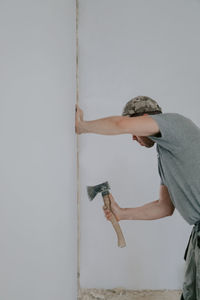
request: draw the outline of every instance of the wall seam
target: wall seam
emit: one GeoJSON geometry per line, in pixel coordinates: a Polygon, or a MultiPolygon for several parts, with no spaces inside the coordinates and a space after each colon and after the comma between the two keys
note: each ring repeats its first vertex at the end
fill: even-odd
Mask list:
{"type": "MultiPolygon", "coordinates": [[[[76,145],[77,145],[77,194],[77,290],[78,296],[79,298],[80,290],[80,178],[79,149],[80,149],[79,136],[77,135],[76,145]]],[[[79,0],[76,0],[76,104],[79,104],[79,0]]]]}

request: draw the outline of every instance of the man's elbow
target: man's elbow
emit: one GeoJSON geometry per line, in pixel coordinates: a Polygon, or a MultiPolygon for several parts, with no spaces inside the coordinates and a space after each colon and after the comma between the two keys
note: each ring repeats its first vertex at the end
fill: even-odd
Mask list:
{"type": "Polygon", "coordinates": [[[170,207],[168,210],[167,216],[172,216],[174,212],[175,208],[176,207],[170,207]]]}
{"type": "Polygon", "coordinates": [[[173,215],[175,208],[173,205],[162,205],[161,204],[163,217],[168,217],[173,215]]]}

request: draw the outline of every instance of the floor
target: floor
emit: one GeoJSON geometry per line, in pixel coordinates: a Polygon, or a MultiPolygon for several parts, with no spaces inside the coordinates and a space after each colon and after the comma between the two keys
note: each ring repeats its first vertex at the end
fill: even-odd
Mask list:
{"type": "Polygon", "coordinates": [[[179,300],[181,295],[181,291],[176,290],[170,291],[172,290],[152,291],[148,290],[142,291],[136,291],[121,289],[106,290],[94,289],[82,289],[81,288],[80,295],[77,300],[179,300]]]}

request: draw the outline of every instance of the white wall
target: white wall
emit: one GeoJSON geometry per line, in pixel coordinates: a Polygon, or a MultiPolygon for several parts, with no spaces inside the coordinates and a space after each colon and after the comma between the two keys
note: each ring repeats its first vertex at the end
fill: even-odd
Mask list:
{"type": "Polygon", "coordinates": [[[75,159],[74,111],[75,97],[75,1],[66,1],[62,0],[52,1],[1,0],[0,7],[0,147],[0,300],[53,300],[76,299],[76,210],[75,159]]]}
{"type": "MultiPolygon", "coordinates": [[[[158,101],[165,112],[179,112],[191,118],[199,125],[199,89],[200,67],[199,55],[200,51],[199,18],[200,5],[199,1],[183,1],[179,0],[167,1],[153,0],[149,1],[141,0],[100,0],[85,0],[80,2],[80,104],[83,109],[87,120],[112,115],[120,115],[125,103],[133,97],[139,95],[147,95],[158,101]]],[[[97,197],[93,202],[89,202],[86,192],[86,185],[94,185],[107,180],[111,183],[113,195],[122,207],[128,207],[140,205],[158,199],[159,183],[159,177],[157,171],[156,149],[145,149],[132,142],[131,136],[100,136],[99,135],[81,135],[81,230],[81,287],[110,288],[120,286],[132,289],[179,289],[182,285],[184,266],[183,256],[191,228],[180,216],[177,212],[171,217],[156,221],[122,221],[121,225],[127,241],[127,247],[122,249],[117,248],[115,234],[110,223],[104,219],[101,196],[97,197]]]]}

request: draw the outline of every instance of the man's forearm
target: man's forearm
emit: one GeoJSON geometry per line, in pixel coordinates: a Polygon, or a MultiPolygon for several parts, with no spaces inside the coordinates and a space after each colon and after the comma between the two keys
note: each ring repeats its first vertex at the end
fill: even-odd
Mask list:
{"type": "Polygon", "coordinates": [[[93,133],[105,135],[112,135],[123,134],[124,132],[124,130],[119,124],[123,117],[119,116],[112,116],[110,117],[104,118],[91,121],[82,121],[80,124],[81,133],[93,133]]]}
{"type": "Polygon", "coordinates": [[[120,217],[121,220],[153,220],[162,218],[168,216],[170,216],[172,213],[169,208],[160,204],[159,200],[155,200],[157,201],[151,202],[149,203],[139,207],[131,208],[122,208],[121,214],[120,217]]]}

